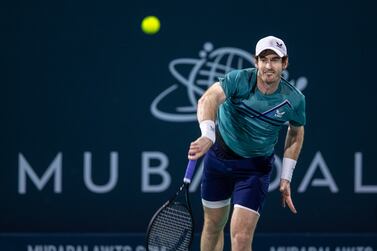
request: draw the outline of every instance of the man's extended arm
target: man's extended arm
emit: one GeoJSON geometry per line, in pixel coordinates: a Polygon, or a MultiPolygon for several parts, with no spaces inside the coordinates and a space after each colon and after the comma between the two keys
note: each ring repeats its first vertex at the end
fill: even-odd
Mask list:
{"type": "Polygon", "coordinates": [[[290,125],[288,129],[286,138],[285,142],[285,146],[283,162],[281,179],[280,184],[280,191],[282,194],[282,203],[283,207],[288,206],[293,213],[297,213],[291,198],[291,194],[290,183],[295,165],[301,150],[304,138],[304,126],[297,127],[290,125]]]}
{"type": "Polygon", "coordinates": [[[226,97],[224,92],[222,88],[219,83],[220,82],[216,82],[206,91],[198,101],[197,115],[198,121],[199,123],[205,120],[210,120],[215,121],[218,108],[220,104],[224,102],[226,97]]]}
{"type": "Polygon", "coordinates": [[[216,82],[206,91],[198,101],[197,116],[200,126],[202,133],[201,137],[196,140],[190,144],[190,148],[188,154],[188,158],[192,160],[197,159],[204,155],[212,145],[215,140],[215,123],[217,111],[221,103],[225,102],[226,96],[222,88],[218,82],[216,82]]]}
{"type": "Polygon", "coordinates": [[[288,129],[286,138],[285,142],[284,157],[292,159],[297,160],[301,150],[303,144],[304,136],[304,126],[295,127],[295,126],[290,125],[288,129]]]}

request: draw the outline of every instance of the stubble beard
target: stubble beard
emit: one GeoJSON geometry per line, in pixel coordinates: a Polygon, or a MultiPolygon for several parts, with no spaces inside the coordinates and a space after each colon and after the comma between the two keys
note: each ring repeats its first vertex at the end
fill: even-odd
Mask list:
{"type": "Polygon", "coordinates": [[[274,73],[271,73],[271,75],[267,73],[263,74],[264,76],[262,78],[263,81],[266,85],[271,86],[276,84],[280,80],[276,74],[276,72],[272,72],[274,73]]]}

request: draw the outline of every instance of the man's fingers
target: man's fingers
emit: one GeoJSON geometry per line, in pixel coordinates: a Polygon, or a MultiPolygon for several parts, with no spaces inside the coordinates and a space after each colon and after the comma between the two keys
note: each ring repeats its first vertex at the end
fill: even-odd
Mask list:
{"type": "Polygon", "coordinates": [[[192,151],[190,151],[188,155],[188,159],[192,160],[196,160],[200,158],[203,154],[202,152],[192,151]]]}
{"type": "Polygon", "coordinates": [[[285,209],[286,205],[292,212],[292,213],[296,214],[297,212],[291,198],[289,182],[284,180],[282,180],[280,186],[279,190],[280,190],[282,197],[282,205],[285,209]]]}
{"type": "Polygon", "coordinates": [[[191,160],[197,160],[198,159],[197,155],[188,155],[188,159],[191,160]]]}
{"type": "Polygon", "coordinates": [[[195,141],[191,142],[188,153],[188,159],[192,160],[196,160],[203,156],[208,150],[211,147],[212,143],[208,138],[204,137],[200,137],[195,141]]]}
{"type": "Polygon", "coordinates": [[[191,148],[190,146],[189,153],[189,154],[193,154],[200,151],[200,149],[196,147],[195,148],[191,148]]]}
{"type": "Polygon", "coordinates": [[[291,198],[291,196],[286,196],[285,201],[285,202],[288,206],[291,211],[292,211],[292,213],[296,214],[297,212],[297,210],[296,210],[291,198]]]}
{"type": "Polygon", "coordinates": [[[195,148],[190,148],[189,152],[188,153],[188,159],[192,160],[196,160],[200,158],[204,153],[201,148],[197,147],[195,148]]]}

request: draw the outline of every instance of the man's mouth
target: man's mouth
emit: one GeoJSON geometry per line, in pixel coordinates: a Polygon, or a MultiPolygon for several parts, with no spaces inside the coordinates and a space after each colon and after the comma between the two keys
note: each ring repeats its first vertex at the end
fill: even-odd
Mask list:
{"type": "Polygon", "coordinates": [[[274,72],[265,72],[265,75],[271,76],[274,75],[274,72]]]}

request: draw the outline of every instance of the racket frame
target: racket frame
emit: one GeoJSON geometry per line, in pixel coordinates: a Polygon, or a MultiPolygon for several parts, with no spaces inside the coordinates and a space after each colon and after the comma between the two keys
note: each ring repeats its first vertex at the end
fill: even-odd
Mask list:
{"type": "Polygon", "coordinates": [[[152,227],[155,220],[162,211],[169,206],[174,203],[178,204],[187,208],[190,215],[192,226],[192,230],[190,235],[190,239],[189,243],[188,250],[191,250],[194,234],[194,232],[195,224],[193,215],[189,196],[189,186],[190,184],[195,170],[196,160],[190,160],[187,166],[185,176],[183,180],[183,183],[175,194],[158,209],[154,214],[149,222],[146,234],[146,251],[149,251],[149,238],[152,227]],[[181,202],[176,200],[182,192],[184,190],[186,204],[181,202]]]}

